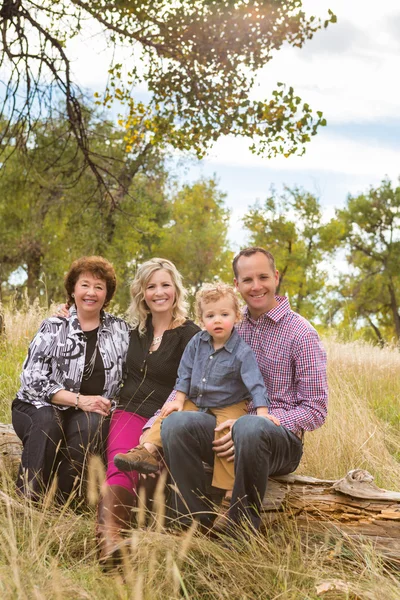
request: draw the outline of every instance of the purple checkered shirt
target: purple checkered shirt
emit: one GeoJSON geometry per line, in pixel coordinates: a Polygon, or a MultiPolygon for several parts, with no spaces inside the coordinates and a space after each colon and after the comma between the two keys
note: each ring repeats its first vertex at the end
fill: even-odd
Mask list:
{"type": "MultiPolygon", "coordinates": [[[[253,321],[246,306],[242,322],[237,327],[238,332],[254,351],[270,400],[270,413],[278,417],[282,425],[296,433],[306,430],[311,431],[321,426],[326,418],[327,410],[328,389],[326,371],[326,354],[316,331],[307,320],[291,310],[287,297],[276,296],[278,306],[253,321]]],[[[249,412],[255,412],[249,403],[249,412]]]]}
{"type": "MultiPolygon", "coordinates": [[[[307,320],[291,310],[287,297],[276,296],[277,306],[254,321],[250,316],[248,308],[244,310],[243,319],[236,327],[240,335],[254,351],[270,400],[269,412],[279,418],[281,424],[295,433],[300,433],[305,430],[311,431],[319,427],[324,423],[327,412],[328,389],[326,371],[326,354],[316,331],[307,320]]],[[[251,402],[249,402],[249,414],[256,414],[251,402]]],[[[174,399],[177,392],[173,391],[166,402],[174,399]]],[[[152,417],[145,426],[150,427],[155,417],[152,417]]]]}

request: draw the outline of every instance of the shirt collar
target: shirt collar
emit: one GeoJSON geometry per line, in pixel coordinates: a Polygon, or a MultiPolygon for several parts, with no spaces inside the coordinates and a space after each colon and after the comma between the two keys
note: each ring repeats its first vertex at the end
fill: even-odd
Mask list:
{"type": "Polygon", "coordinates": [[[246,320],[253,324],[259,324],[264,322],[268,319],[277,322],[281,320],[291,309],[289,301],[286,296],[277,296],[276,294],[275,298],[278,303],[278,305],[273,308],[269,311],[263,314],[256,320],[251,317],[249,310],[247,306],[245,307],[243,315],[246,320]]]}
{"type": "MultiPolygon", "coordinates": [[[[73,304],[69,309],[70,324],[72,328],[71,335],[82,334],[83,332],[78,318],[77,311],[75,304],[73,304]]],[[[100,317],[99,334],[101,331],[105,331],[112,332],[108,326],[109,321],[107,319],[107,313],[102,309],[100,313],[100,317]]]]}
{"type": "MultiPolygon", "coordinates": [[[[237,343],[238,343],[239,335],[235,327],[234,327],[231,335],[225,344],[222,348],[224,348],[230,353],[232,353],[237,343]]],[[[205,341],[208,342],[212,347],[212,337],[206,330],[202,330],[200,334],[200,338],[205,341]]]]}

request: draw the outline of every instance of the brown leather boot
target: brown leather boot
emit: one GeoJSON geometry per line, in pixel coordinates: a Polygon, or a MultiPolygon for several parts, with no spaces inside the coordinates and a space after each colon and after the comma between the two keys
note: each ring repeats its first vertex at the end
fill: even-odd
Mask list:
{"type": "Polygon", "coordinates": [[[120,453],[115,455],[114,459],[114,463],[117,468],[122,471],[137,471],[140,473],[149,474],[158,472],[160,468],[158,457],[154,455],[145,448],[144,445],[139,445],[125,453],[120,453]]]}
{"type": "Polygon", "coordinates": [[[128,490],[121,486],[113,485],[107,487],[104,494],[99,503],[98,507],[96,533],[98,544],[98,556],[101,566],[105,569],[110,569],[118,565],[121,561],[121,557],[120,544],[122,541],[121,531],[130,527],[132,513],[132,509],[135,503],[135,496],[128,490]]]}

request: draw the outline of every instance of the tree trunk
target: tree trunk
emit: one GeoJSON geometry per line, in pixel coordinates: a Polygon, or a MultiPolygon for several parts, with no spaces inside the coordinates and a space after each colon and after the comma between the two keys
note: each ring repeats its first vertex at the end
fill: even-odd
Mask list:
{"type": "Polygon", "coordinates": [[[385,343],[385,341],[379,329],[373,322],[369,315],[366,315],[366,319],[376,335],[378,339],[379,344],[381,348],[384,347],[385,343]]]}
{"type": "Polygon", "coordinates": [[[32,241],[27,248],[26,254],[27,276],[28,274],[27,284],[28,296],[30,301],[34,301],[38,296],[38,287],[41,270],[42,253],[40,243],[36,241],[32,241]]]}
{"type": "Polygon", "coordinates": [[[390,295],[391,307],[397,340],[400,341],[400,318],[398,310],[398,305],[394,286],[391,278],[388,285],[390,295]]]}

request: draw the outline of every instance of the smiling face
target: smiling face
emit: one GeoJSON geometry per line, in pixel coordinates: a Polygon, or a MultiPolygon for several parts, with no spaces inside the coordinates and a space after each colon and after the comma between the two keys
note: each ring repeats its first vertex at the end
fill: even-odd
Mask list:
{"type": "Polygon", "coordinates": [[[105,302],[107,294],[107,286],[104,280],[96,277],[90,273],[82,273],[76,282],[74,288],[74,300],[79,318],[79,315],[88,317],[89,316],[94,317],[97,313],[99,316],[105,302]]]}
{"type": "Polygon", "coordinates": [[[144,297],[146,303],[151,313],[153,314],[170,312],[172,319],[172,312],[175,299],[175,288],[170,274],[165,269],[159,269],[153,273],[145,286],[144,297]]]}
{"type": "Polygon", "coordinates": [[[236,264],[237,276],[234,281],[237,288],[248,307],[252,318],[256,319],[261,315],[276,307],[278,303],[275,298],[276,291],[279,281],[279,274],[277,270],[274,271],[268,258],[262,252],[257,252],[249,256],[241,256],[236,264]]]}
{"type": "Polygon", "coordinates": [[[228,340],[232,332],[233,327],[237,321],[237,317],[236,310],[233,304],[232,298],[228,296],[222,296],[221,298],[215,301],[206,302],[202,301],[201,306],[202,311],[201,318],[205,328],[212,338],[215,343],[222,347],[228,340]]]}

